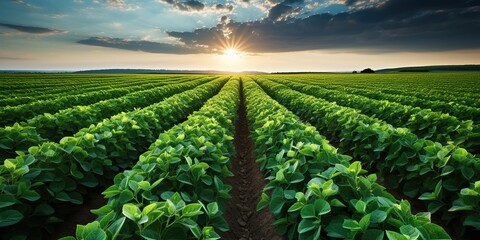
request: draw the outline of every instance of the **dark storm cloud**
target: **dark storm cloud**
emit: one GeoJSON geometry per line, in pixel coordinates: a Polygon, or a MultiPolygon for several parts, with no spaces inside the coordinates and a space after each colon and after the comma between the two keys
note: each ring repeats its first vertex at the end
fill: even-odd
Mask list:
{"type": "Polygon", "coordinates": [[[204,9],[205,7],[206,6],[202,3],[198,1],[194,0],[183,1],[175,0],[161,0],[161,1],[169,4],[182,11],[200,11],[204,9]]]}
{"type": "Polygon", "coordinates": [[[17,31],[34,34],[57,34],[64,33],[64,31],[46,28],[40,27],[27,26],[17,25],[12,24],[0,23],[0,27],[1,26],[17,30],[17,31]]]}
{"type": "Polygon", "coordinates": [[[78,43],[86,45],[99,46],[104,47],[121,49],[133,51],[140,51],[154,53],[182,54],[189,54],[205,52],[201,48],[197,47],[190,48],[185,46],[154,42],[150,41],[142,41],[144,40],[136,41],[128,40],[119,38],[97,37],[93,37],[78,41],[78,43]]]}
{"type": "Polygon", "coordinates": [[[281,20],[283,19],[287,19],[290,14],[294,12],[295,12],[295,8],[292,7],[287,5],[281,4],[277,4],[269,10],[268,19],[268,20],[275,21],[281,20]]]}
{"type": "MultiPolygon", "coordinates": [[[[305,6],[312,3],[301,0],[286,0],[280,1],[270,0],[274,6],[269,11],[267,17],[256,21],[242,22],[236,22],[226,16],[222,17],[218,25],[210,28],[203,28],[185,32],[169,31],[168,35],[178,39],[183,45],[176,45],[146,41],[133,41],[115,38],[105,38],[93,37],[78,42],[83,44],[138,51],[157,53],[185,54],[194,53],[215,53],[221,51],[228,46],[236,46],[239,50],[252,53],[273,52],[283,52],[309,50],[333,50],[342,51],[347,50],[368,53],[374,53],[404,51],[415,52],[456,50],[465,49],[480,49],[480,1],[459,0],[455,1],[445,0],[391,0],[387,1],[371,0],[356,1],[352,0],[342,1],[346,5],[351,6],[348,11],[335,14],[329,13],[322,13],[307,15],[297,14],[305,6]]],[[[163,0],[180,8],[176,5],[187,3],[173,0],[163,0]]],[[[216,8],[222,9],[222,6],[215,5],[216,8]]]]}
{"type": "Polygon", "coordinates": [[[220,43],[234,39],[241,39],[245,42],[242,50],[252,52],[279,52],[322,49],[353,49],[373,51],[435,51],[480,48],[480,1],[462,0],[453,1],[449,0],[427,0],[419,1],[413,0],[367,1],[346,1],[345,4],[357,6],[349,11],[336,14],[323,13],[296,19],[292,18],[298,5],[306,4],[302,1],[288,0],[277,4],[270,9],[268,16],[263,20],[241,23],[232,21],[227,24],[220,24],[212,28],[197,29],[191,32],[167,32],[171,36],[177,38],[186,45],[197,44],[215,47],[221,47],[220,43]],[[229,29],[229,34],[225,36],[225,29],[229,29]]]}

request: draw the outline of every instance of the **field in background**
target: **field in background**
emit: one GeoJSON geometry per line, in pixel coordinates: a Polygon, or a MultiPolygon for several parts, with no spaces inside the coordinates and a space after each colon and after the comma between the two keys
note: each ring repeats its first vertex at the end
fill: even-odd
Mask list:
{"type": "Polygon", "coordinates": [[[359,239],[449,239],[466,239],[480,231],[480,127],[480,75],[476,73],[394,73],[388,74],[264,74],[260,75],[134,74],[0,74],[0,238],[25,237],[29,239],[70,236],[80,239],[168,239],[174,236],[184,239],[249,238],[282,239],[354,238],[359,239]]]}

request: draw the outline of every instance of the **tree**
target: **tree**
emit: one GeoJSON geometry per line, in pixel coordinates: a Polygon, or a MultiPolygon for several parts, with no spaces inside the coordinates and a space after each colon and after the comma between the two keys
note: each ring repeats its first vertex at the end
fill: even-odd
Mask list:
{"type": "Polygon", "coordinates": [[[375,71],[369,68],[362,70],[361,73],[375,73],[375,71]]]}

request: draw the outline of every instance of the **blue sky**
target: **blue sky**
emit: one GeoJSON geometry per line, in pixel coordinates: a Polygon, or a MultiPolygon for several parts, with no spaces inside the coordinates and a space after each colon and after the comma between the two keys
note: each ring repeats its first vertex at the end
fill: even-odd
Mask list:
{"type": "Polygon", "coordinates": [[[403,65],[480,63],[479,55],[480,43],[480,5],[479,1],[463,0],[454,1],[446,0],[326,0],[322,1],[304,0],[269,0],[265,1],[247,0],[226,1],[178,0],[41,0],[2,0],[0,4],[0,67],[4,69],[79,69],[112,67],[241,70],[288,71],[341,71],[365,67],[388,67],[403,65]],[[235,58],[222,55],[227,48],[235,48],[235,58]],[[290,61],[296,57],[300,61],[290,61]]]}

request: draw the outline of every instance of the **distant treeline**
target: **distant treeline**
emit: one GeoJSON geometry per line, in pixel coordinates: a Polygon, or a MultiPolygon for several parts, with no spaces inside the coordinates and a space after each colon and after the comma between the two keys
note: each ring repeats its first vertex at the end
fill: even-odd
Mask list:
{"type": "Polygon", "coordinates": [[[408,67],[394,68],[377,70],[376,72],[380,73],[393,72],[476,72],[480,71],[480,65],[442,65],[440,66],[428,66],[408,67]]]}

